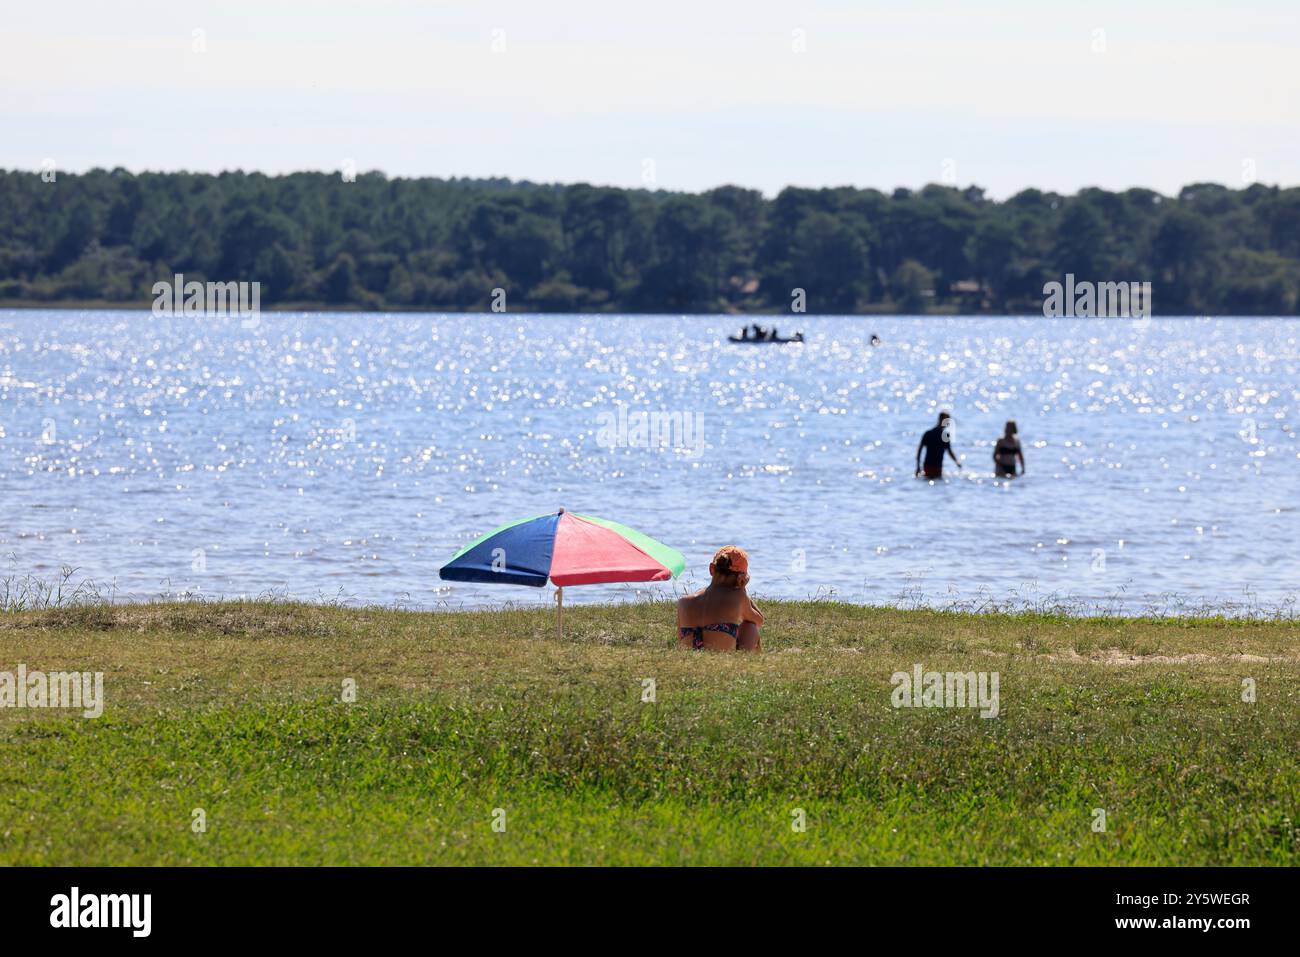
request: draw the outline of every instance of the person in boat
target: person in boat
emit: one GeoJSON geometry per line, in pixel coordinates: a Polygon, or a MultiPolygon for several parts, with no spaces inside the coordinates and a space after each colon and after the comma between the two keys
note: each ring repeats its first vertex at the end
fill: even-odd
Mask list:
{"type": "Polygon", "coordinates": [[[755,323],[751,325],[754,332],[754,338],[761,341],[767,337],[767,330],[760,324],[755,323]]]}
{"type": "Polygon", "coordinates": [[[995,466],[995,475],[1000,478],[1013,477],[1017,475],[1016,464],[1018,459],[1020,468],[1019,474],[1023,475],[1025,470],[1025,462],[1020,442],[1018,438],[1018,428],[1015,420],[1010,420],[1005,423],[1004,434],[995,444],[993,455],[995,466]]]}
{"type": "Polygon", "coordinates": [[[728,651],[733,650],[760,651],[760,630],[765,618],[748,595],[748,555],[739,546],[729,545],[719,549],[709,567],[710,583],[705,589],[679,599],[677,607],[678,646],[691,649],[728,651]]]}
{"type": "Polygon", "coordinates": [[[950,415],[946,410],[939,413],[937,425],[924,433],[917,448],[916,461],[916,475],[920,476],[923,471],[927,479],[941,479],[945,452],[950,457],[960,470],[963,466],[953,451],[950,442],[952,421],[950,415]],[[922,458],[923,451],[925,456],[923,467],[922,458]]]}
{"type": "Polygon", "coordinates": [[[769,338],[774,341],[778,340],[779,338],[777,327],[773,326],[770,332],[769,338]]]}

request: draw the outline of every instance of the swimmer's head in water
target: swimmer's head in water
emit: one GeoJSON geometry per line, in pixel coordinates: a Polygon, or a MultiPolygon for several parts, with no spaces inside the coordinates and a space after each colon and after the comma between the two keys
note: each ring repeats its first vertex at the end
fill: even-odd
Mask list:
{"type": "Polygon", "coordinates": [[[709,567],[710,573],[715,583],[737,587],[742,587],[748,583],[748,557],[745,551],[737,546],[729,545],[719,549],[709,567]]]}

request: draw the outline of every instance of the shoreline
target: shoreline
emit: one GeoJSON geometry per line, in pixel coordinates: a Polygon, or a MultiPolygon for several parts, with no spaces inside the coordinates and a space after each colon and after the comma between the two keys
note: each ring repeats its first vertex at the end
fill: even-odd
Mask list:
{"type": "MultiPolygon", "coordinates": [[[[1300,639],[1300,612],[1294,601],[1280,601],[1271,605],[1233,607],[1230,603],[1188,603],[1186,613],[1108,609],[1102,601],[1086,607],[1081,602],[1047,601],[1034,605],[999,605],[995,602],[958,602],[951,605],[913,605],[844,601],[838,598],[778,598],[755,594],[754,599],[762,608],[837,611],[849,618],[877,615],[900,615],[981,623],[1075,623],[1081,625],[1151,625],[1155,627],[1242,627],[1295,625],[1300,639]]],[[[55,614],[71,619],[83,616],[92,621],[99,612],[139,612],[153,609],[307,611],[419,616],[432,615],[445,618],[511,615],[537,615],[554,620],[556,606],[552,598],[539,598],[534,601],[502,601],[488,605],[453,606],[438,601],[428,606],[406,601],[369,602],[330,598],[310,599],[266,593],[253,596],[204,596],[198,595],[133,597],[116,594],[111,598],[83,597],[60,603],[45,603],[39,598],[0,607],[0,630],[13,616],[55,614]]],[[[629,598],[622,601],[564,602],[565,624],[572,615],[605,615],[618,611],[663,610],[664,627],[672,628],[672,611],[680,594],[659,598],[629,598]]]]}
{"type": "MultiPolygon", "coordinates": [[[[1293,628],[1300,644],[1300,614],[1291,603],[1282,602],[1276,609],[1258,608],[1245,615],[1227,614],[1227,609],[1199,608],[1192,614],[1129,614],[1098,609],[1094,614],[1058,606],[974,608],[860,603],[827,598],[805,599],[774,598],[756,594],[754,599],[764,610],[775,609],[794,613],[837,614],[850,620],[887,616],[978,624],[1045,624],[1087,627],[1147,626],[1158,628],[1293,628]]],[[[420,606],[405,602],[386,603],[304,599],[274,595],[210,597],[191,595],[182,597],[92,599],[58,604],[0,607],[0,631],[22,616],[52,615],[64,622],[102,622],[165,610],[191,614],[222,614],[232,611],[259,611],[271,614],[395,615],[416,619],[431,616],[441,619],[523,616],[554,622],[555,603],[545,600],[470,607],[420,606]]],[[[664,598],[565,603],[565,625],[584,617],[602,618],[621,613],[636,616],[661,610],[665,628],[671,630],[677,595],[664,598]]]]}

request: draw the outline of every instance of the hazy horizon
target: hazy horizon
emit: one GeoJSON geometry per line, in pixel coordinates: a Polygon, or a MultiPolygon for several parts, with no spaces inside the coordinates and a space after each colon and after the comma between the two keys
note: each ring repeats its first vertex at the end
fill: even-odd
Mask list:
{"type": "MultiPolygon", "coordinates": [[[[986,197],[997,202],[1002,202],[1029,189],[1070,198],[1087,189],[1104,189],[1113,193],[1121,193],[1131,189],[1150,190],[1172,199],[1187,187],[1209,185],[1234,190],[1246,189],[1249,185],[1209,181],[1187,182],[1174,189],[1166,191],[1141,183],[1117,187],[1104,187],[1088,183],[1072,191],[1053,190],[1030,183],[1005,196],[994,196],[980,183],[949,184],[933,180],[917,184],[875,185],[868,183],[833,183],[817,184],[789,183],[771,192],[759,190],[769,201],[786,188],[817,190],[822,189],[839,189],[874,190],[888,196],[898,189],[916,191],[935,185],[965,190],[969,188],[982,189],[986,197]]],[[[356,176],[379,173],[389,180],[494,181],[505,179],[516,185],[530,185],[543,188],[585,185],[594,187],[685,194],[702,194],[712,190],[731,187],[757,189],[737,182],[723,182],[695,189],[577,180],[566,181],[530,179],[487,174],[427,174],[399,175],[380,169],[357,169],[356,176]]],[[[58,174],[83,175],[97,169],[109,172],[119,167],[134,175],[199,175],[258,174],[270,177],[283,177],[307,174],[338,175],[339,169],[298,169],[270,172],[264,170],[231,168],[214,170],[176,168],[172,169],[132,168],[119,164],[115,166],[92,166],[79,169],[57,169],[58,174]]],[[[1257,181],[1257,185],[1271,188],[1288,189],[1300,185],[1257,181]]],[[[0,168],[4,172],[27,172],[38,174],[40,169],[0,168]]]]}
{"type": "Polygon", "coordinates": [[[1150,188],[1168,196],[1193,183],[1296,185],[1300,171],[1300,20],[1284,3],[1154,2],[1138,10],[1122,3],[1036,5],[1006,0],[971,9],[947,0],[901,10],[889,6],[761,2],[727,10],[668,0],[633,16],[579,1],[538,8],[511,0],[486,6],[387,0],[356,9],[340,3],[237,2],[175,5],[145,0],[127,10],[75,0],[10,8],[0,46],[1,167],[34,171],[47,161],[63,172],[120,167],[134,171],[339,171],[345,163],[393,177],[494,178],[696,192],[732,184],[774,195],[786,186],[916,189],[928,183],[980,187],[999,200],[1029,188],[1069,195],[1086,188],[1150,188]]]}

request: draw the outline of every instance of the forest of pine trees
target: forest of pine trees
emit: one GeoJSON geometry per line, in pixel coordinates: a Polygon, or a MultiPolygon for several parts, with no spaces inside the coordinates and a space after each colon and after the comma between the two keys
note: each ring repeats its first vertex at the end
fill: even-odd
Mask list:
{"type": "Polygon", "coordinates": [[[392,179],[374,172],[348,182],[336,174],[130,173],[120,169],[77,174],[0,171],[0,303],[149,302],[153,283],[183,272],[186,279],[261,282],[261,304],[395,309],[484,310],[496,289],[505,289],[510,311],[772,312],[789,310],[793,289],[804,289],[808,312],[1041,312],[1044,284],[1071,272],[1082,281],[1151,281],[1156,314],[1296,314],[1300,292],[1300,187],[1189,185],[1174,198],[1138,188],[1117,192],[1088,188],[1071,197],[1030,189],[997,203],[979,189],[933,185],[911,190],[786,188],[772,200],[753,190],[724,186],[700,194],[491,180],[392,179]]]}

